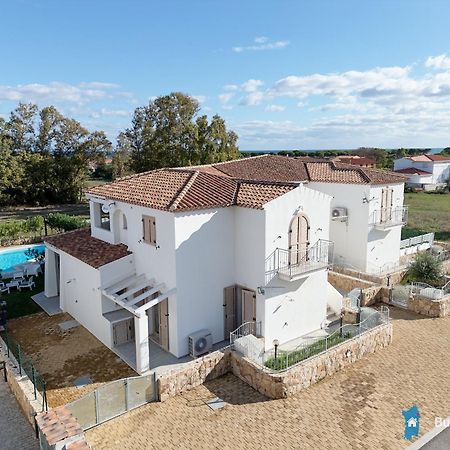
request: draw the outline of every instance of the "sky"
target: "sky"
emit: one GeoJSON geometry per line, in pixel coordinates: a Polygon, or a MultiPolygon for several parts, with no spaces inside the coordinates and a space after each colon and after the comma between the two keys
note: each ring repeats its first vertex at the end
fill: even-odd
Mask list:
{"type": "Polygon", "coordinates": [[[102,128],[113,142],[119,131],[130,125],[133,110],[157,96],[179,91],[197,97],[203,114],[224,116],[229,127],[237,132],[241,150],[356,148],[362,146],[397,147],[445,147],[450,145],[450,4],[448,0],[292,0],[179,0],[141,1],[135,0],[10,0],[2,2],[0,36],[2,47],[0,62],[0,115],[6,118],[18,102],[34,102],[40,106],[53,105],[91,130],[102,128]]]}

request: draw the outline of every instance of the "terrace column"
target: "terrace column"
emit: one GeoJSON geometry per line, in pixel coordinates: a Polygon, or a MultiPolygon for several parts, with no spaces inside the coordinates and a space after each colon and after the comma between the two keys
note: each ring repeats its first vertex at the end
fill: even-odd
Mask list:
{"type": "Polygon", "coordinates": [[[57,271],[59,270],[57,262],[57,256],[55,252],[51,250],[46,247],[45,252],[45,265],[44,292],[46,297],[53,297],[59,295],[58,280],[58,275],[57,271]]]}
{"type": "Polygon", "coordinates": [[[141,317],[134,317],[135,331],[136,359],[136,371],[140,374],[144,373],[150,369],[149,364],[149,340],[148,319],[147,314],[144,312],[141,317]]]}

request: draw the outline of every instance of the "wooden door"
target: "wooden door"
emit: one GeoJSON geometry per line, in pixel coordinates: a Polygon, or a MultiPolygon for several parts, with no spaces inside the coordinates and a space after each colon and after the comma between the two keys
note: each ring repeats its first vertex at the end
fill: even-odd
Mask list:
{"type": "Polygon", "coordinates": [[[227,340],[230,338],[230,333],[237,328],[236,313],[236,286],[232,286],[224,288],[224,301],[223,305],[224,311],[224,339],[227,340]]]}
{"type": "Polygon", "coordinates": [[[299,214],[293,218],[290,225],[289,234],[289,265],[297,265],[303,262],[307,259],[307,255],[309,243],[309,223],[307,217],[303,214],[299,214]]]}
{"type": "Polygon", "coordinates": [[[168,298],[159,303],[159,342],[162,348],[169,351],[169,319],[168,302],[168,298]]]}
{"type": "Polygon", "coordinates": [[[393,207],[393,189],[387,188],[387,187],[382,189],[381,203],[381,207],[380,222],[384,222],[388,221],[392,219],[393,207]]]}
{"type": "Polygon", "coordinates": [[[242,289],[242,323],[256,321],[256,295],[254,291],[246,290],[242,289]]]}
{"type": "Polygon", "coordinates": [[[117,346],[134,340],[134,319],[133,318],[125,320],[113,324],[113,342],[115,346],[117,346]]]}

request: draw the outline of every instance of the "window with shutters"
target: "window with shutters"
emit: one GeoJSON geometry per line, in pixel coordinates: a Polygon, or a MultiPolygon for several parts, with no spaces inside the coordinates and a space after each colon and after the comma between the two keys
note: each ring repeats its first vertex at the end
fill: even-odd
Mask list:
{"type": "Polygon", "coordinates": [[[155,217],[149,216],[143,216],[143,241],[148,244],[156,246],[156,224],[155,217]]]}

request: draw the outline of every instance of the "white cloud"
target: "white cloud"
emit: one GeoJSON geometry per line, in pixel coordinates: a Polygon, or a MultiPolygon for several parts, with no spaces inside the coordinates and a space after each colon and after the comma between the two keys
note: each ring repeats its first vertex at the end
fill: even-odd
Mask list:
{"type": "Polygon", "coordinates": [[[77,85],[73,85],[59,82],[51,82],[47,84],[33,83],[22,85],[11,86],[5,85],[0,85],[0,101],[25,102],[46,103],[74,103],[80,105],[106,98],[112,95],[109,91],[118,86],[108,83],[81,83],[77,85]]]}
{"type": "Polygon", "coordinates": [[[259,37],[255,37],[254,42],[260,44],[261,44],[265,43],[269,41],[269,38],[265,36],[257,36],[259,37]]]}
{"type": "Polygon", "coordinates": [[[265,106],[265,111],[270,112],[281,112],[285,110],[285,106],[273,104],[272,104],[265,106]]]}
{"type": "Polygon", "coordinates": [[[235,91],[239,89],[239,86],[235,84],[228,84],[223,87],[223,90],[227,91],[231,91],[231,92],[235,91]]]}
{"type": "Polygon", "coordinates": [[[254,91],[252,92],[251,92],[240,100],[239,104],[241,105],[248,106],[252,106],[259,105],[263,99],[263,95],[264,96],[263,92],[258,91],[254,91]]]}
{"type": "Polygon", "coordinates": [[[280,49],[284,48],[290,44],[289,40],[284,40],[270,41],[269,37],[263,36],[259,36],[254,39],[254,44],[245,46],[237,46],[232,48],[233,51],[239,53],[247,51],[256,51],[271,50],[280,49]]]}
{"type": "Polygon", "coordinates": [[[263,81],[255,79],[250,79],[245,82],[241,84],[240,88],[245,92],[253,92],[257,91],[259,87],[260,87],[264,84],[263,81]]]}
{"type": "Polygon", "coordinates": [[[226,104],[234,97],[234,93],[223,93],[218,96],[219,100],[220,101],[222,105],[226,104]]]}
{"type": "Polygon", "coordinates": [[[89,115],[93,118],[108,117],[129,117],[132,115],[132,111],[119,109],[114,109],[102,108],[98,111],[94,111],[89,115]]]}
{"type": "Polygon", "coordinates": [[[192,97],[200,103],[204,103],[207,99],[208,98],[204,95],[193,95],[192,97]]]}
{"type": "Polygon", "coordinates": [[[425,63],[425,66],[428,67],[440,69],[450,69],[450,58],[445,54],[440,54],[442,55],[428,57],[425,63]]]}

